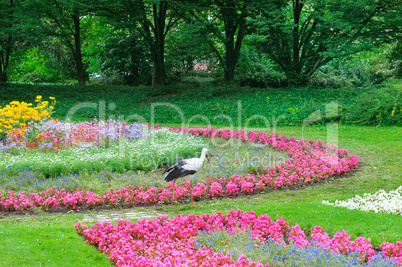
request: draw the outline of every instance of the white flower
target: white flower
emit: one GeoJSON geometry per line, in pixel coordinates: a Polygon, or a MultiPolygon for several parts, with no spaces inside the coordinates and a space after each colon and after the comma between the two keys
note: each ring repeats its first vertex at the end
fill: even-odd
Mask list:
{"type": "Polygon", "coordinates": [[[373,211],[377,213],[389,213],[402,215],[402,186],[393,191],[388,192],[387,194],[384,190],[380,190],[373,194],[365,193],[364,192],[363,197],[357,195],[355,198],[348,199],[343,201],[337,200],[333,203],[325,200],[321,203],[329,205],[340,207],[345,207],[349,209],[358,209],[364,211],[373,211]]]}

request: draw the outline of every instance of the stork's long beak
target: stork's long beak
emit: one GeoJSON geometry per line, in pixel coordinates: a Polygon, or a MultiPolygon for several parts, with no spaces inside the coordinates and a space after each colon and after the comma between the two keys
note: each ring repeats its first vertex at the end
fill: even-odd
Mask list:
{"type": "Polygon", "coordinates": [[[210,164],[211,164],[210,161],[208,154],[206,154],[206,157],[209,163],[210,164]]]}

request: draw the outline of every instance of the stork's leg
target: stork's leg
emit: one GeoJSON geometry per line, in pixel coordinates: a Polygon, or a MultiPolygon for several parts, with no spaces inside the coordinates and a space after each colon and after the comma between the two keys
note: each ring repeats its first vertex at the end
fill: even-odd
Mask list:
{"type": "Polygon", "coordinates": [[[173,206],[174,202],[174,198],[175,188],[175,183],[177,179],[177,178],[173,180],[173,188],[172,201],[171,203],[173,206]]]}
{"type": "Polygon", "coordinates": [[[190,191],[191,201],[191,205],[195,205],[193,202],[193,190],[192,181],[193,181],[191,178],[191,186],[190,191]]]}

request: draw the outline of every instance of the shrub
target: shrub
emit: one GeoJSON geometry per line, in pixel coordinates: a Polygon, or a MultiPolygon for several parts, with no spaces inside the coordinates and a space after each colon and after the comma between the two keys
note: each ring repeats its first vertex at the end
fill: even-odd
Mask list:
{"type": "Polygon", "coordinates": [[[22,81],[27,82],[54,82],[59,81],[65,78],[62,72],[62,68],[59,63],[54,60],[49,60],[50,56],[44,53],[37,46],[26,51],[24,54],[17,58],[15,58],[16,64],[10,68],[10,80],[22,81]]]}
{"type": "Polygon", "coordinates": [[[402,85],[396,81],[394,82],[387,83],[383,86],[374,87],[359,95],[354,101],[354,105],[350,105],[345,111],[344,115],[346,120],[355,123],[366,125],[402,125],[402,102],[400,93],[402,89],[402,85]]]}

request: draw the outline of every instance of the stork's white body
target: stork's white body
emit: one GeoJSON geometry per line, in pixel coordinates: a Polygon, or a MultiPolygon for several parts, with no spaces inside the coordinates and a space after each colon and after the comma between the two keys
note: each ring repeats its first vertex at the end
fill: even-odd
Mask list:
{"type": "Polygon", "coordinates": [[[193,176],[196,172],[200,170],[203,165],[204,162],[208,151],[205,147],[202,151],[201,156],[200,158],[195,158],[185,159],[180,161],[168,168],[167,168],[163,174],[165,177],[165,181],[169,182],[178,178],[186,176],[193,176]]]}
{"type": "MultiPolygon", "coordinates": [[[[208,154],[208,150],[207,148],[203,148],[200,158],[193,158],[182,160],[171,166],[165,170],[163,174],[167,182],[173,181],[174,185],[176,180],[177,179],[181,177],[188,176],[191,178],[191,186],[192,184],[192,179],[195,173],[201,169],[206,158],[207,158],[209,162],[208,154]]],[[[192,190],[190,190],[191,192],[191,204],[194,205],[193,203],[193,199],[192,190]]],[[[174,191],[175,185],[173,187],[172,205],[173,204],[174,198],[174,191]]]]}

